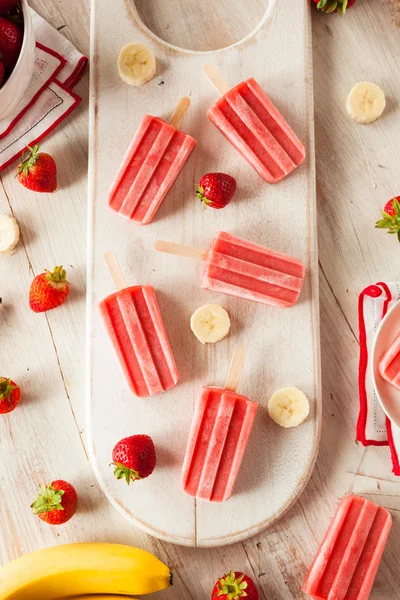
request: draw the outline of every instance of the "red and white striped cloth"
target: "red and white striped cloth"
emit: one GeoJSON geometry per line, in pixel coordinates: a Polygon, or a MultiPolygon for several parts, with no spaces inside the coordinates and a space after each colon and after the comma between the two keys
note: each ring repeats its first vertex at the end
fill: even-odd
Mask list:
{"type": "Polygon", "coordinates": [[[27,145],[33,145],[44,138],[80,104],[81,98],[72,91],[74,87],[84,73],[88,61],[64,36],[53,28],[31,8],[34,29],[37,43],[34,73],[29,87],[13,113],[8,117],[0,121],[0,172],[19,157],[27,145]]]}
{"type": "Polygon", "coordinates": [[[373,345],[377,330],[381,321],[391,307],[400,300],[400,283],[387,283],[382,282],[366,287],[359,297],[359,334],[360,348],[359,381],[360,411],[357,426],[357,439],[365,446],[390,446],[394,474],[400,477],[400,428],[393,424],[386,416],[378,400],[373,382],[372,367],[370,360],[373,345]]]}

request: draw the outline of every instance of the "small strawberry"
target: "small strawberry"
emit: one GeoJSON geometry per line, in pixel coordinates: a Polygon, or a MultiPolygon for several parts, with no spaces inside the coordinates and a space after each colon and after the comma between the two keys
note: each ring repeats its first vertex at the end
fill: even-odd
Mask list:
{"type": "Polygon", "coordinates": [[[66,278],[66,272],[62,266],[56,266],[52,272],[47,270],[43,273],[35,277],[31,285],[29,295],[29,304],[31,309],[36,313],[48,311],[59,306],[64,303],[69,293],[69,283],[66,278]]]}
{"type": "Polygon", "coordinates": [[[21,28],[17,24],[10,20],[0,16],[0,51],[2,55],[2,61],[6,71],[9,75],[11,73],[18,59],[22,45],[23,37],[23,33],[21,28]]]}
{"type": "Polygon", "coordinates": [[[51,525],[58,525],[66,523],[75,514],[77,506],[77,494],[75,488],[68,482],[61,480],[57,480],[50,483],[46,486],[41,484],[39,486],[39,494],[31,506],[35,514],[41,519],[51,525]]]}
{"type": "Polygon", "coordinates": [[[5,414],[13,411],[16,407],[20,401],[20,388],[12,380],[8,378],[0,377],[0,414],[5,414]]]}
{"type": "Polygon", "coordinates": [[[356,0],[313,0],[314,4],[316,4],[318,9],[326,13],[332,13],[336,12],[340,15],[344,15],[347,9],[355,4],[356,0]]]}
{"type": "Polygon", "coordinates": [[[10,12],[16,8],[18,4],[19,0],[0,0],[0,15],[5,15],[5,14],[10,12]]]}
{"type": "Polygon", "coordinates": [[[39,153],[39,145],[36,145],[32,148],[28,145],[29,154],[26,159],[22,153],[22,163],[18,166],[17,177],[21,184],[25,187],[33,191],[41,193],[53,193],[57,187],[57,168],[54,160],[48,153],[39,153]]]}
{"type": "Polygon", "coordinates": [[[229,175],[222,173],[209,173],[201,177],[200,184],[196,184],[196,196],[203,202],[205,206],[209,206],[216,209],[224,208],[233,198],[236,188],[236,180],[229,175]]]}
{"type": "Polygon", "coordinates": [[[400,196],[396,196],[387,202],[383,211],[382,212],[383,219],[379,220],[376,224],[376,228],[384,229],[388,229],[387,233],[392,234],[396,234],[400,243],[400,196]]]}
{"type": "Polygon", "coordinates": [[[156,463],[156,453],[153,441],[148,435],[134,435],[123,439],[117,443],[113,450],[112,456],[114,469],[114,475],[119,479],[125,478],[128,485],[133,481],[146,478],[153,473],[156,463]]]}
{"type": "Polygon", "coordinates": [[[259,600],[259,594],[253,581],[248,576],[241,572],[236,572],[232,571],[218,580],[214,587],[212,594],[212,600],[238,600],[241,598],[245,598],[248,600],[259,600]]]}

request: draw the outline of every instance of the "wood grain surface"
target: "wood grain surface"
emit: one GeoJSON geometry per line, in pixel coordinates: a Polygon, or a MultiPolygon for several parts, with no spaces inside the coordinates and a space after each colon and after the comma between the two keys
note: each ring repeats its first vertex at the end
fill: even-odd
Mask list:
{"type": "MultiPolygon", "coordinates": [[[[13,167],[1,175],[0,212],[14,212],[20,223],[25,241],[13,256],[0,256],[0,370],[21,382],[25,395],[17,411],[0,419],[0,563],[28,552],[46,546],[75,541],[110,541],[140,545],[169,563],[175,572],[175,589],[162,594],[165,599],[208,600],[214,579],[232,567],[253,573],[263,600],[304,599],[300,586],[340,498],[348,492],[361,493],[391,510],[394,525],[370,600],[400,600],[400,577],[397,560],[400,552],[400,485],[392,474],[387,448],[364,448],[354,442],[357,411],[357,294],[367,283],[399,277],[395,240],[372,227],[385,201],[398,191],[398,158],[400,151],[400,127],[398,103],[400,98],[399,30],[392,19],[390,0],[360,0],[344,19],[313,13],[314,74],[319,218],[321,326],[324,418],[320,451],[313,477],[298,503],[277,524],[252,540],[218,550],[188,549],[156,541],[130,526],[110,505],[99,490],[85,452],[84,382],[87,144],[87,76],[76,89],[85,98],[82,106],[44,144],[59,161],[60,189],[55,196],[36,196],[25,190],[15,181],[13,167]],[[37,483],[59,476],[73,481],[80,495],[80,510],[74,519],[63,527],[52,528],[32,516],[29,508],[37,483]],[[27,308],[28,288],[34,273],[59,262],[70,265],[69,276],[73,284],[70,301],[47,316],[30,314],[27,308]],[[344,109],[345,97],[354,83],[366,77],[382,84],[389,96],[388,112],[374,126],[358,127],[347,120],[344,109]]],[[[66,1],[32,0],[34,8],[85,52],[89,52],[89,7],[83,0],[66,1]]],[[[201,29],[209,44],[216,44],[217,30],[201,29]]],[[[247,32],[238,30],[233,39],[247,32]]],[[[163,17],[154,10],[154,20],[163,17]]],[[[179,44],[189,44],[187,36],[179,44]]]]}

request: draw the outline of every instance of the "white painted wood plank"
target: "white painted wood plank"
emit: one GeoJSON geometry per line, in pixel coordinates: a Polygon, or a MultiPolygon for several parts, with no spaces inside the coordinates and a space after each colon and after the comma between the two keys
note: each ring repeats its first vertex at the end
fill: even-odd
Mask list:
{"type": "Polygon", "coordinates": [[[90,414],[94,464],[103,489],[120,511],[143,529],[161,538],[189,545],[217,545],[248,537],[277,518],[292,504],[310,474],[317,447],[319,431],[319,391],[318,326],[312,110],[310,79],[308,10],[304,4],[298,6],[291,26],[286,21],[287,4],[270,2],[263,23],[248,41],[216,54],[182,52],[161,42],[140,24],[132,7],[120,5],[118,16],[120,34],[117,39],[110,25],[113,6],[94,5],[92,93],[91,196],[93,200],[89,276],[90,414]],[[249,352],[239,391],[262,404],[233,498],[222,506],[196,502],[182,492],[179,479],[193,408],[202,384],[223,384],[234,347],[240,342],[249,352]],[[160,303],[182,378],[180,385],[162,396],[146,400],[135,399],[124,382],[97,309],[98,302],[113,290],[102,257],[108,249],[116,251],[129,283],[152,283],[160,296],[160,303]],[[166,239],[206,249],[219,228],[302,258],[308,272],[301,301],[288,312],[202,291],[199,286],[201,265],[166,255],[155,254],[152,249],[156,239],[166,239]],[[206,109],[218,99],[214,90],[200,72],[206,60],[215,63],[225,79],[233,84],[254,75],[287,117],[309,150],[306,164],[277,186],[268,186],[256,175],[206,118],[206,109]],[[183,129],[198,140],[198,146],[151,226],[141,228],[112,213],[106,203],[107,192],[143,113],[167,116],[178,98],[189,93],[192,104],[183,129]],[[115,480],[108,466],[113,445],[124,436],[140,432],[152,434],[159,451],[161,466],[149,480],[129,490],[115,480]],[[158,77],[141,89],[129,88],[120,81],[114,62],[121,44],[132,39],[151,44],[165,72],[163,86],[158,77]],[[267,418],[265,409],[269,396],[280,387],[290,384],[304,389],[312,403],[311,418],[302,428],[288,432],[281,430],[267,418]],[[216,347],[201,347],[189,330],[189,317],[196,307],[210,300],[224,304],[233,319],[233,333],[216,347]],[[215,168],[236,175],[240,192],[227,210],[202,212],[193,197],[194,183],[206,172],[215,168]],[[294,204],[299,235],[287,235],[286,218],[289,203],[294,204]],[[282,37],[288,50],[284,61],[280,60],[282,37]],[[102,53],[97,52],[101,39],[102,53]],[[113,396],[112,404],[104,399],[113,396]],[[244,510],[251,503],[252,511],[244,510]]]}

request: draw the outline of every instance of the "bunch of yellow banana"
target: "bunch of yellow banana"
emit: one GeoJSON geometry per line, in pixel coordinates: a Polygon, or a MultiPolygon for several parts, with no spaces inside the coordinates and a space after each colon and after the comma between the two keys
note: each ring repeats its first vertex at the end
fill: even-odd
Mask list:
{"type": "Polygon", "coordinates": [[[116,544],[98,543],[78,543],[41,550],[15,560],[0,568],[0,600],[49,600],[84,597],[88,600],[96,593],[104,596],[96,596],[97,600],[102,597],[110,599],[114,598],[149,594],[166,588],[172,584],[170,569],[151,554],[138,548],[116,544]]]}

